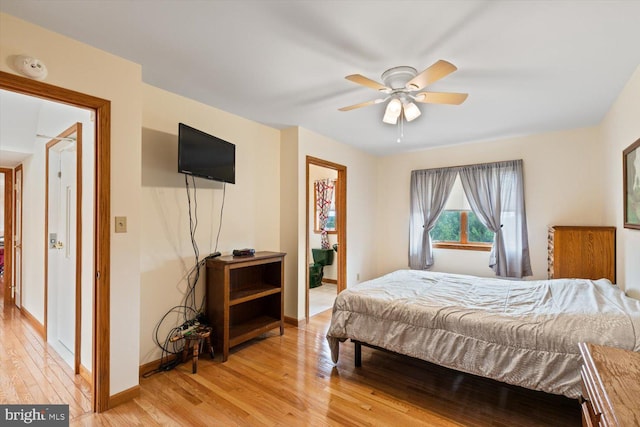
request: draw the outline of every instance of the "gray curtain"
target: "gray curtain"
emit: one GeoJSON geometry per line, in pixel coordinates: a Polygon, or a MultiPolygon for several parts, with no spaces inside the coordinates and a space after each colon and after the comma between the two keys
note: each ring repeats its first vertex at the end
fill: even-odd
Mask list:
{"type": "Polygon", "coordinates": [[[411,172],[410,201],[411,210],[409,242],[409,268],[414,269],[429,269],[434,263],[431,240],[429,232],[433,229],[451,191],[457,172],[454,168],[442,168],[438,169],[416,170],[411,172]]]}
{"type": "Polygon", "coordinates": [[[523,169],[523,160],[510,161],[466,166],[459,168],[460,177],[466,196],[473,211],[484,225],[495,234],[489,265],[499,277],[523,277],[532,275],[530,260],[524,198],[523,169]]]}

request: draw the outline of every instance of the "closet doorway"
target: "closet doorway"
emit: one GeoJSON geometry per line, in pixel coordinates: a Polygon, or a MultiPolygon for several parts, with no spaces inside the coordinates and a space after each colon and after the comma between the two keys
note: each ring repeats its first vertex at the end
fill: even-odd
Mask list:
{"type": "Polygon", "coordinates": [[[347,255],[346,234],[346,166],[307,156],[306,163],[306,254],[305,262],[306,268],[306,319],[331,308],[337,294],[346,288],[346,259],[347,255]]]}

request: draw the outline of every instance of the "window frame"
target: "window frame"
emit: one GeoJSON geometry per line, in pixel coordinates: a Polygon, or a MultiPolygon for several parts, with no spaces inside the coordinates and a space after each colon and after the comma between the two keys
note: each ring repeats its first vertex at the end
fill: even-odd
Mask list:
{"type": "Polygon", "coordinates": [[[460,241],[456,242],[450,241],[433,241],[432,244],[433,248],[448,249],[469,250],[476,251],[491,251],[493,243],[471,242],[468,241],[468,216],[469,210],[455,210],[460,212],[460,241]]]}

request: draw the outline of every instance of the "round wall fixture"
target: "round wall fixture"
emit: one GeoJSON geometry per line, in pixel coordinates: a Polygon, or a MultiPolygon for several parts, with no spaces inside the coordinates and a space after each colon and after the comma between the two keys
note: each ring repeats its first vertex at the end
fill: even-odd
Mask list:
{"type": "Polygon", "coordinates": [[[27,77],[38,80],[42,80],[45,79],[48,73],[46,66],[38,59],[24,55],[20,55],[15,57],[14,64],[17,71],[27,77]]]}

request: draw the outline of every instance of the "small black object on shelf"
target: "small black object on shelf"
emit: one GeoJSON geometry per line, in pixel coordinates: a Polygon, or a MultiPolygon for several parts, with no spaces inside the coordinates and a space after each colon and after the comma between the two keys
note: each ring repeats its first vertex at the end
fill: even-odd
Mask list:
{"type": "Polygon", "coordinates": [[[232,253],[234,257],[241,257],[254,256],[255,254],[255,249],[249,248],[245,248],[243,249],[234,249],[232,253]]]}

